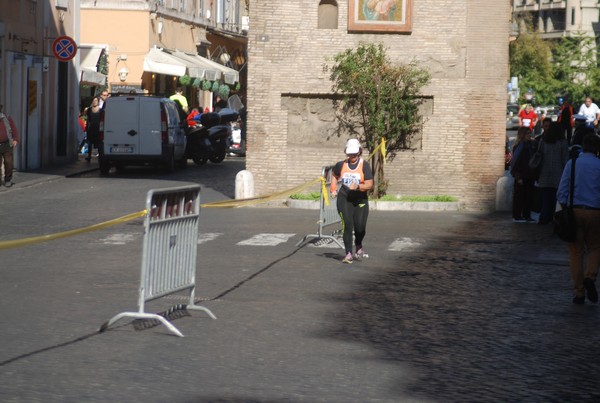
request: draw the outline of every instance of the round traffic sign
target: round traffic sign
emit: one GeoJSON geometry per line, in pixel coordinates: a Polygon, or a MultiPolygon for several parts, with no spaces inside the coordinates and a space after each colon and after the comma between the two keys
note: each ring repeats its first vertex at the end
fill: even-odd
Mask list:
{"type": "Polygon", "coordinates": [[[72,59],[75,55],[77,51],[77,46],[75,42],[71,37],[67,36],[59,36],[54,42],[52,47],[55,57],[61,61],[68,61],[72,59]]]}

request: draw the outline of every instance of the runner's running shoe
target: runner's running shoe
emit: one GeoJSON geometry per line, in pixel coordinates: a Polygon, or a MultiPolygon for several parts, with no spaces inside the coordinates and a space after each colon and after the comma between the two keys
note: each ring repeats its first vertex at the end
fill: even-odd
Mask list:
{"type": "Polygon", "coordinates": [[[354,256],[355,259],[357,260],[361,260],[365,258],[368,258],[368,256],[361,247],[356,252],[354,256]]]}
{"type": "Polygon", "coordinates": [[[352,264],[353,260],[353,257],[351,252],[347,253],[342,261],[344,263],[352,264]]]}

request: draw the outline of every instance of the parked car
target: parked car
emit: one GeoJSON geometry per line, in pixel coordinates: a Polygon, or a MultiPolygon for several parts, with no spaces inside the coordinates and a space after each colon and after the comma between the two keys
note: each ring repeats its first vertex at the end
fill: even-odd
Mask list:
{"type": "Polygon", "coordinates": [[[558,113],[559,109],[555,106],[540,106],[535,108],[535,111],[540,121],[544,118],[546,117],[550,117],[554,123],[558,120],[558,113]]]}
{"type": "Polygon", "coordinates": [[[520,110],[520,106],[517,104],[507,104],[506,119],[506,130],[514,130],[518,129],[519,125],[519,123],[518,114],[520,110]]]}
{"type": "Polygon", "coordinates": [[[183,167],[188,164],[185,152],[186,144],[185,127],[188,123],[180,118],[180,114],[174,101],[163,97],[140,94],[112,95],[106,102],[100,126],[100,137],[102,144],[102,151],[99,156],[100,174],[107,175],[113,165],[119,169],[127,165],[138,165],[155,164],[164,166],[167,172],[173,172],[177,164],[183,167]]]}

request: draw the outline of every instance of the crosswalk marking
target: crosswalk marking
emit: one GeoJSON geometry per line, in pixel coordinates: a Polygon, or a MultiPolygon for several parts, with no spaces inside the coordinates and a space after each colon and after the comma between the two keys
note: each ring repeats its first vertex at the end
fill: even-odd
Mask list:
{"type": "Polygon", "coordinates": [[[263,234],[258,234],[246,240],[238,242],[237,245],[267,246],[275,246],[288,241],[292,237],[296,235],[291,233],[261,233],[263,234]]]}
{"type": "MultiPolygon", "coordinates": [[[[290,241],[291,238],[297,235],[293,233],[259,233],[247,239],[237,242],[237,245],[256,246],[276,246],[290,241]]],[[[426,241],[423,239],[406,237],[397,238],[388,246],[387,251],[402,252],[412,251],[420,247],[426,241]]],[[[144,234],[132,233],[118,233],[107,236],[99,241],[107,245],[125,245],[140,238],[144,234]]],[[[312,242],[307,243],[308,247],[339,249],[340,247],[337,243],[330,239],[322,238],[324,239],[317,239],[312,242]]],[[[209,243],[226,234],[215,232],[213,233],[198,233],[197,245],[209,243]]],[[[342,238],[338,238],[341,243],[342,238]]]]}
{"type": "Polygon", "coordinates": [[[389,251],[406,251],[413,250],[422,245],[422,240],[405,237],[401,237],[403,238],[398,238],[392,242],[388,248],[389,251]]]}
{"type": "Polygon", "coordinates": [[[208,242],[214,240],[220,236],[224,234],[222,233],[201,233],[198,235],[198,239],[197,244],[200,244],[208,242]]]}

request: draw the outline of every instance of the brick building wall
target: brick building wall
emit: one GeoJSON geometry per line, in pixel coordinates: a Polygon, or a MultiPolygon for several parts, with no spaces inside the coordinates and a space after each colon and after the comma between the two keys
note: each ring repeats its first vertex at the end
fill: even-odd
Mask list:
{"type": "Polygon", "coordinates": [[[272,1],[254,1],[250,10],[248,97],[248,141],[247,168],[254,176],[257,194],[265,194],[290,188],[315,178],[320,174],[321,167],[343,159],[343,146],[347,138],[332,137],[330,128],[335,124],[328,106],[331,94],[331,82],[323,67],[327,58],[363,42],[383,43],[391,60],[398,62],[416,60],[432,73],[432,80],[422,93],[432,100],[427,104],[421,146],[418,150],[401,152],[386,166],[386,177],[390,185],[388,193],[406,195],[455,195],[468,209],[489,210],[494,209],[496,180],[504,174],[505,115],[510,5],[506,0],[479,1],[413,0],[411,34],[375,34],[347,32],[348,1],[338,0],[338,29],[317,29],[319,0],[272,1]]]}

